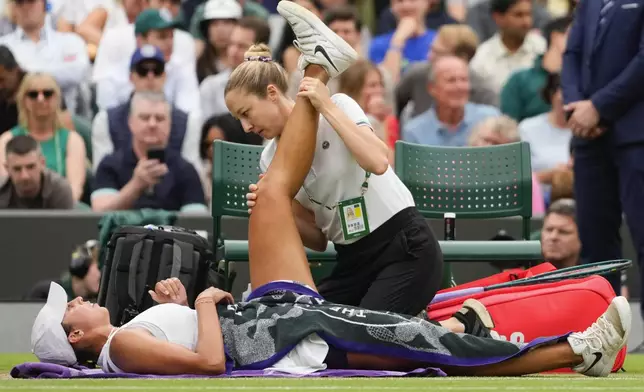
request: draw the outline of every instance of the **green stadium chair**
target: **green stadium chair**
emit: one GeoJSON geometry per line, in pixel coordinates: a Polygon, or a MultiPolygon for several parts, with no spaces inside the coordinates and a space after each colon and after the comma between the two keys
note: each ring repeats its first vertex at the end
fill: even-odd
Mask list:
{"type": "Polygon", "coordinates": [[[542,258],[539,241],[530,241],[530,219],[532,215],[532,179],[529,144],[525,142],[486,147],[444,147],[419,145],[397,140],[395,150],[395,171],[411,192],[418,209],[424,217],[431,219],[442,219],[445,212],[455,213],[458,219],[486,219],[517,216],[522,218],[522,241],[455,241],[451,243],[441,243],[447,267],[444,276],[444,288],[454,284],[449,262],[466,261],[511,261],[540,262],[542,258]]]}
{"type": "MultiPolygon", "coordinates": [[[[248,262],[248,246],[247,241],[238,242],[225,240],[223,236],[221,222],[223,216],[240,217],[248,217],[248,210],[245,197],[249,185],[256,182],[260,173],[259,161],[263,147],[254,145],[246,145],[216,140],[214,144],[213,152],[212,189],[212,203],[213,233],[215,252],[220,261],[219,265],[225,281],[225,290],[230,291],[234,279],[233,262],[248,262]]],[[[326,252],[315,252],[308,250],[309,260],[314,278],[317,281],[328,274],[335,263],[335,251],[331,243],[326,252]]]]}
{"type": "Polygon", "coordinates": [[[85,144],[87,155],[89,162],[93,161],[92,160],[92,144],[91,135],[92,123],[88,120],[82,117],[74,115],[72,119],[76,132],[82,137],[85,144]]]}

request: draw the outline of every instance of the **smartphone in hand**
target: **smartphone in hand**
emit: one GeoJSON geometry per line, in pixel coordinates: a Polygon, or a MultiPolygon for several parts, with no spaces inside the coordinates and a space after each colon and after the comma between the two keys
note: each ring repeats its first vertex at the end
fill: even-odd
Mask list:
{"type": "Polygon", "coordinates": [[[154,148],[156,149],[152,149],[148,150],[147,155],[148,159],[153,160],[151,159],[155,159],[157,160],[161,163],[165,163],[165,149],[160,149],[154,148]]]}

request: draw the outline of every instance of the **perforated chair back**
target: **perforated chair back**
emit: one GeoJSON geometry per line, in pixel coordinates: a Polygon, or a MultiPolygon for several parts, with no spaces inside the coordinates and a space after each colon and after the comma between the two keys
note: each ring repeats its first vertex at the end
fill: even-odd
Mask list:
{"type": "Polygon", "coordinates": [[[502,145],[485,147],[444,147],[419,145],[397,140],[396,145],[395,171],[411,192],[419,211],[427,218],[442,218],[445,212],[455,212],[459,218],[472,219],[484,219],[517,216],[523,217],[523,238],[528,240],[530,233],[530,219],[532,215],[532,177],[529,145],[526,141],[502,145]]]}
{"type": "Polygon", "coordinates": [[[245,196],[251,183],[257,183],[260,172],[259,163],[263,146],[241,144],[216,140],[213,147],[212,194],[212,214],[215,226],[214,237],[219,238],[221,234],[220,220],[222,216],[229,216],[248,217],[248,210],[245,196]]]}

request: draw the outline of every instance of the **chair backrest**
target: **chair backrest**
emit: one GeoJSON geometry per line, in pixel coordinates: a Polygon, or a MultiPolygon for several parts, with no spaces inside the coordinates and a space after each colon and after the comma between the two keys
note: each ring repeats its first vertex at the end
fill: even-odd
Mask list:
{"type": "Polygon", "coordinates": [[[213,149],[212,192],[212,215],[216,220],[224,216],[233,216],[248,217],[248,210],[245,196],[251,183],[256,183],[260,174],[259,163],[263,146],[248,145],[216,140],[213,149]]]}
{"type": "Polygon", "coordinates": [[[442,218],[445,212],[454,212],[459,218],[482,219],[515,216],[522,216],[528,223],[532,213],[532,178],[529,146],[527,142],[522,142],[486,147],[444,147],[419,145],[397,140],[395,152],[395,171],[411,192],[419,211],[427,218],[442,218]]]}
{"type": "Polygon", "coordinates": [[[87,156],[88,159],[91,163],[92,157],[92,150],[91,131],[92,125],[90,121],[82,117],[74,115],[72,119],[76,132],[82,137],[86,148],[87,156]]]}

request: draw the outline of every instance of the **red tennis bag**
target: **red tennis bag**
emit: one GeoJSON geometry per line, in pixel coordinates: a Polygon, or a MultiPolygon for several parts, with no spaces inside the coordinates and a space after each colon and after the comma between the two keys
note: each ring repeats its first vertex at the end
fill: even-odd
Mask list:
{"type": "MultiPolygon", "coordinates": [[[[550,336],[585,330],[602,314],[615,296],[612,286],[602,276],[592,276],[587,278],[563,280],[558,282],[511,287],[477,293],[463,297],[459,297],[430,305],[427,310],[431,319],[439,321],[450,318],[461,306],[466,298],[475,298],[486,306],[495,323],[495,329],[503,339],[515,342],[529,342],[538,337],[550,336]]],[[[440,293],[471,287],[484,287],[502,282],[503,276],[511,282],[513,273],[532,274],[536,271],[509,271],[461,286],[442,291],[440,293]]],[[[626,346],[618,354],[613,371],[617,371],[622,367],[626,356],[626,346]]],[[[571,372],[571,369],[560,369],[555,372],[571,372]]]]}

